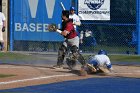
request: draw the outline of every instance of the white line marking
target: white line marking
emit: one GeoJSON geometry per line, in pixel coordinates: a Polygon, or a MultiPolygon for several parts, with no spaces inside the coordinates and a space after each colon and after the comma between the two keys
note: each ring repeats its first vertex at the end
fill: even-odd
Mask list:
{"type": "Polygon", "coordinates": [[[11,69],[14,68],[12,69],[19,68],[23,68],[27,69],[24,67],[0,67],[1,68],[6,69],[4,68],[8,69],[7,68],[11,69]]]}
{"type": "Polygon", "coordinates": [[[31,81],[34,80],[38,80],[51,78],[58,77],[71,76],[75,75],[73,74],[68,74],[66,75],[58,75],[46,76],[33,78],[26,79],[16,80],[4,82],[0,82],[0,85],[9,84],[21,82],[31,81]]]}

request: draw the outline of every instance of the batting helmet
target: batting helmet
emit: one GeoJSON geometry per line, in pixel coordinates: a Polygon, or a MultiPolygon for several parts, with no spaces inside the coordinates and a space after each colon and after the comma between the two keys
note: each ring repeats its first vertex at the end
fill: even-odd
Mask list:
{"type": "Polygon", "coordinates": [[[75,7],[72,6],[71,5],[70,10],[74,10],[75,12],[75,7]]]}
{"type": "Polygon", "coordinates": [[[107,55],[107,52],[106,51],[101,49],[102,50],[99,50],[98,54],[101,55],[102,54],[107,55]]]}

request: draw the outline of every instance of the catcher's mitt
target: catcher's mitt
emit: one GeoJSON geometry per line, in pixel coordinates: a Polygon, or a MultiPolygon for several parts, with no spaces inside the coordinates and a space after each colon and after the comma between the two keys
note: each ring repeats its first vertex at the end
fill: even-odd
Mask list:
{"type": "Polygon", "coordinates": [[[56,31],[57,29],[57,28],[56,24],[49,24],[48,26],[48,30],[51,31],[56,31]]]}

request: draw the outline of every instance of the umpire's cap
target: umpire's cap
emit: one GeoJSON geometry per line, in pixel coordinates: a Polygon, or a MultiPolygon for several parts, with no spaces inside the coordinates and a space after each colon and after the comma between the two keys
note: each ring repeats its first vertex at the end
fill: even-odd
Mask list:
{"type": "Polygon", "coordinates": [[[101,54],[106,55],[107,55],[107,52],[106,51],[101,49],[102,50],[99,50],[98,54],[101,55],[101,54]]]}
{"type": "Polygon", "coordinates": [[[68,19],[69,17],[69,11],[67,10],[63,10],[62,13],[62,15],[67,17],[68,19]]]}
{"type": "Polygon", "coordinates": [[[74,10],[75,12],[75,7],[72,6],[71,5],[70,10],[74,10]]]}

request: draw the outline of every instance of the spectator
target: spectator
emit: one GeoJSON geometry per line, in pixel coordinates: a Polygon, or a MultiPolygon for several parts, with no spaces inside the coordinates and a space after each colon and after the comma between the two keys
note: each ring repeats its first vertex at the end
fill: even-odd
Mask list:
{"type": "MultiPolygon", "coordinates": [[[[81,50],[85,47],[84,46],[92,48],[94,52],[94,48],[96,45],[97,44],[96,41],[95,37],[93,35],[92,31],[88,30],[86,30],[85,33],[82,31],[81,30],[80,37],[80,51],[83,51],[81,50]]],[[[91,51],[91,50],[90,49],[90,51],[91,51]]]]}

